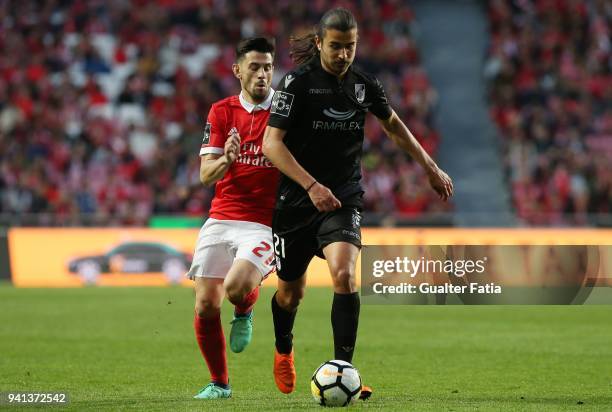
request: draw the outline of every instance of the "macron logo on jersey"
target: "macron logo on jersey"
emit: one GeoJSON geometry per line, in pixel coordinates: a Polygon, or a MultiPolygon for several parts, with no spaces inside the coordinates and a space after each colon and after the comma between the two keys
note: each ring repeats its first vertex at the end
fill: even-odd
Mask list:
{"type": "Polygon", "coordinates": [[[336,120],[340,120],[340,121],[349,119],[349,118],[353,117],[356,112],[355,110],[349,111],[343,111],[345,112],[335,110],[334,108],[329,108],[331,109],[324,109],[323,112],[325,115],[336,120]]]}
{"type": "Polygon", "coordinates": [[[287,75],[284,82],[285,88],[289,87],[289,86],[295,78],[292,74],[288,74],[290,75],[287,75]]]}

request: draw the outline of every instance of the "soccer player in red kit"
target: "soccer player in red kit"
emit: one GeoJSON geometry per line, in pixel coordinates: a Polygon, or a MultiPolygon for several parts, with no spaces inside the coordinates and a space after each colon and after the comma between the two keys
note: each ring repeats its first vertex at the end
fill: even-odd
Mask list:
{"type": "Polygon", "coordinates": [[[278,178],[278,172],[262,153],[263,133],[267,125],[273,93],[271,86],[273,67],[274,44],[269,40],[264,38],[250,38],[240,42],[236,49],[236,62],[232,68],[241,85],[241,95],[226,98],[213,104],[209,113],[200,154],[201,158],[200,179],[204,185],[217,184],[208,219],[200,231],[192,265],[187,276],[195,281],[195,314],[194,325],[197,341],[211,375],[211,381],[194,397],[200,399],[230,398],[231,394],[228,373],[224,334],[221,323],[220,310],[224,295],[235,307],[230,336],[230,348],[235,352],[242,352],[251,340],[253,307],[258,297],[260,284],[274,268],[274,257],[271,224],[278,178]]]}

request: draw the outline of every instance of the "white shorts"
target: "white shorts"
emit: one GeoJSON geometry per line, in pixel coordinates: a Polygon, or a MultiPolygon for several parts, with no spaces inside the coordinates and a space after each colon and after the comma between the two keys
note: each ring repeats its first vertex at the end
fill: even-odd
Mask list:
{"type": "Polygon", "coordinates": [[[275,258],[273,246],[272,231],[270,227],[259,223],[245,221],[219,220],[210,217],[202,227],[200,231],[191,267],[186,276],[192,280],[196,277],[217,278],[225,278],[235,259],[246,259],[255,265],[261,274],[263,280],[275,269],[275,258]]]}

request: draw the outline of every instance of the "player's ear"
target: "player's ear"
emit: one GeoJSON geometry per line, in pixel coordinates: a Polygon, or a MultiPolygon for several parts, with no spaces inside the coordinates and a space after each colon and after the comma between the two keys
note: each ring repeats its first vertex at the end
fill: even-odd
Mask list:
{"type": "Polygon", "coordinates": [[[317,35],[315,35],[315,43],[318,50],[319,51],[321,51],[322,43],[322,39],[317,35]]]}
{"type": "Polygon", "coordinates": [[[240,66],[236,63],[235,62],[232,66],[232,70],[236,78],[241,79],[240,66]]]}

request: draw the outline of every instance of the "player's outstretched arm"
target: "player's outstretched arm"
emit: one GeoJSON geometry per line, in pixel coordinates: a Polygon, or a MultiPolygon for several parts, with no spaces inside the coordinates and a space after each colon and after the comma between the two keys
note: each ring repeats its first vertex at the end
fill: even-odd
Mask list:
{"type": "Polygon", "coordinates": [[[306,190],[309,195],[312,202],[319,211],[330,211],[341,207],[341,203],[328,188],[321,184],[300,165],[288,149],[283,141],[286,131],[272,126],[267,126],[264,134],[263,145],[263,153],[282,173],[293,180],[306,190]]]}
{"type": "Polygon", "coordinates": [[[406,152],[410,154],[424,169],[428,176],[430,184],[438,194],[442,200],[446,200],[453,195],[453,186],[452,179],[442,170],[437,165],[433,159],[429,156],[397,114],[393,111],[390,117],[386,120],[378,119],[385,133],[406,152]]]}
{"type": "Polygon", "coordinates": [[[213,154],[202,155],[200,169],[200,180],[204,185],[209,186],[213,184],[223,177],[225,173],[238,156],[239,154],[241,140],[239,134],[233,129],[231,130],[225,143],[223,155],[213,154]]]}

